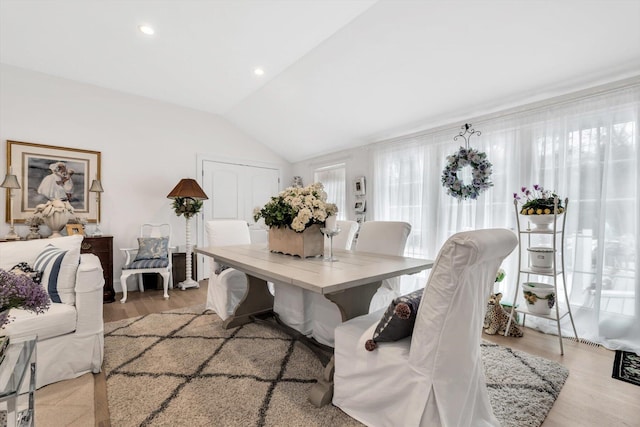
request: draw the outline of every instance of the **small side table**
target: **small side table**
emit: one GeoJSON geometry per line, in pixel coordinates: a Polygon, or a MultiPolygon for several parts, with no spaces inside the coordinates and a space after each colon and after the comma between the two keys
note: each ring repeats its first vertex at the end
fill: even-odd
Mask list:
{"type": "MultiPolygon", "coordinates": [[[[179,283],[185,280],[186,276],[186,252],[172,252],[172,284],[174,289],[177,289],[179,283]]],[[[162,279],[158,273],[143,273],[143,281],[144,289],[162,289],[162,279]]],[[[194,278],[197,277],[196,253],[192,252],[192,274],[194,278]]]]}
{"type": "Polygon", "coordinates": [[[36,383],[36,338],[34,337],[21,341],[11,342],[5,351],[4,358],[0,364],[0,401],[5,409],[4,405],[6,404],[7,417],[7,426],[35,426],[35,407],[34,402],[36,383]],[[23,387],[24,382],[26,378],[29,378],[28,389],[28,402],[27,407],[19,410],[23,405],[19,406],[18,401],[20,397],[20,391],[23,387]]]}
{"type": "Polygon", "coordinates": [[[115,291],[113,285],[113,236],[85,236],[81,246],[81,253],[91,253],[97,256],[100,260],[102,265],[105,282],[103,290],[103,303],[111,303],[115,301],[115,291]]]}

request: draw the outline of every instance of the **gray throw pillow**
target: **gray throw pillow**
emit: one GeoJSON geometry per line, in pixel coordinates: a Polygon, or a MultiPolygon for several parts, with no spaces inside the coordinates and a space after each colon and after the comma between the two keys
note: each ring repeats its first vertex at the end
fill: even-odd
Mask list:
{"type": "Polygon", "coordinates": [[[163,259],[168,258],[168,238],[165,237],[161,238],[142,238],[138,238],[138,245],[139,247],[138,252],[134,261],[153,259],[163,259]]]}
{"type": "Polygon", "coordinates": [[[372,339],[366,341],[365,346],[366,350],[372,351],[377,347],[377,342],[387,342],[396,341],[409,336],[412,334],[419,306],[424,289],[419,289],[411,293],[397,298],[392,301],[379,322],[376,328],[372,339]]]}

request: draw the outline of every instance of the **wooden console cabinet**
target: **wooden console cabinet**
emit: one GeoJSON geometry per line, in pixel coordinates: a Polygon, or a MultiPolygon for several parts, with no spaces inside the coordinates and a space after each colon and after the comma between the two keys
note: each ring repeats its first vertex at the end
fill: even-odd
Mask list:
{"type": "Polygon", "coordinates": [[[91,253],[95,255],[99,258],[102,265],[105,282],[103,292],[103,303],[110,303],[115,301],[115,292],[113,286],[113,236],[100,236],[93,237],[85,236],[81,246],[81,253],[91,253]]]}

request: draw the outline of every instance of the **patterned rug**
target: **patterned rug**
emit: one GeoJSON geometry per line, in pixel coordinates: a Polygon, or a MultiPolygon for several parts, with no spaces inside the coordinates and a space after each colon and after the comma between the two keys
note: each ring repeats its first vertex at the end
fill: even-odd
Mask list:
{"type": "MultiPolygon", "coordinates": [[[[276,329],[261,324],[253,323],[229,330],[222,329],[220,319],[210,312],[202,313],[203,306],[149,315],[105,324],[105,369],[111,425],[115,427],[175,425],[204,426],[361,426],[357,422],[332,405],[316,408],[307,401],[308,390],[321,374],[322,366],[315,355],[303,344],[276,329]]],[[[548,413],[568,376],[568,370],[558,363],[485,342],[482,349],[488,388],[495,415],[505,427],[540,426],[548,413]]]]}
{"type": "Polygon", "coordinates": [[[640,386],[640,356],[633,352],[616,350],[613,369],[612,377],[616,379],[640,386]]]}

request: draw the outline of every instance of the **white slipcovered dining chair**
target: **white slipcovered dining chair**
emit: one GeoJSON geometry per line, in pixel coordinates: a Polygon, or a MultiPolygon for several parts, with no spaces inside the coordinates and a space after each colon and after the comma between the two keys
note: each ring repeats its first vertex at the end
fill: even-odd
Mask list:
{"type": "MultiPolygon", "coordinates": [[[[338,249],[351,250],[355,236],[358,230],[359,225],[356,221],[348,220],[337,220],[336,223],[336,227],[342,231],[333,237],[333,249],[338,249]]],[[[329,239],[326,236],[325,239],[329,239]]]]}
{"type": "MultiPolygon", "coordinates": [[[[274,312],[278,314],[280,320],[288,326],[307,336],[312,334],[313,311],[313,306],[319,298],[325,301],[324,297],[296,286],[284,283],[274,283],[274,312]]],[[[359,226],[357,222],[345,220],[335,221],[335,226],[341,229],[340,233],[333,237],[333,248],[350,250],[359,226]]],[[[325,251],[328,251],[330,243],[329,238],[325,237],[325,251]]],[[[324,302],[331,305],[338,311],[334,304],[328,301],[324,302]]],[[[328,344],[326,342],[318,341],[324,344],[328,344]]],[[[327,219],[327,224],[331,221],[327,219]]]]}
{"type": "Polygon", "coordinates": [[[351,319],[335,329],[335,366],[333,403],[350,416],[369,426],[459,426],[499,426],[489,401],[481,357],[481,335],[487,299],[495,280],[496,272],[504,259],[516,246],[517,238],[511,231],[503,229],[490,229],[458,233],[449,238],[438,255],[419,304],[412,335],[397,341],[380,343],[371,351],[365,350],[365,343],[372,338],[384,310],[351,319]]]}
{"type": "Polygon", "coordinates": [[[172,265],[171,228],[170,224],[165,223],[161,224],[148,224],[141,225],[137,248],[121,248],[125,256],[125,263],[122,269],[120,280],[123,293],[123,297],[120,303],[125,303],[127,299],[127,278],[133,275],[137,275],[138,287],[140,292],[144,292],[143,273],[156,273],[160,274],[163,280],[163,296],[165,299],[169,298],[168,291],[168,287],[173,288],[172,277],[172,265]]]}
{"type": "MultiPolygon", "coordinates": [[[[232,315],[246,292],[247,288],[247,279],[246,274],[232,268],[228,268],[212,259],[211,265],[206,304],[205,308],[215,311],[221,319],[225,320],[232,315]]],[[[223,246],[251,244],[251,235],[246,221],[242,220],[228,219],[230,220],[211,220],[206,222],[205,226],[208,237],[208,246],[223,246]]]]}
{"type": "MultiPolygon", "coordinates": [[[[412,228],[410,223],[398,221],[369,221],[362,224],[358,237],[355,250],[359,252],[370,252],[379,254],[400,256],[404,255],[407,240],[412,228]]],[[[370,308],[370,312],[386,307],[392,300],[400,295],[400,277],[385,279],[371,301],[370,308]]]]}
{"type": "MultiPolygon", "coordinates": [[[[389,221],[370,221],[362,224],[356,243],[355,251],[400,256],[404,254],[406,242],[411,230],[411,225],[405,222],[389,221]]],[[[342,321],[342,316],[337,306],[321,295],[313,293],[307,291],[309,302],[309,312],[311,316],[310,327],[312,337],[317,341],[328,346],[334,346],[334,330],[342,321]]],[[[387,306],[395,297],[399,296],[400,277],[383,280],[380,287],[372,299],[371,306],[375,306],[379,309],[387,306]]]]}

